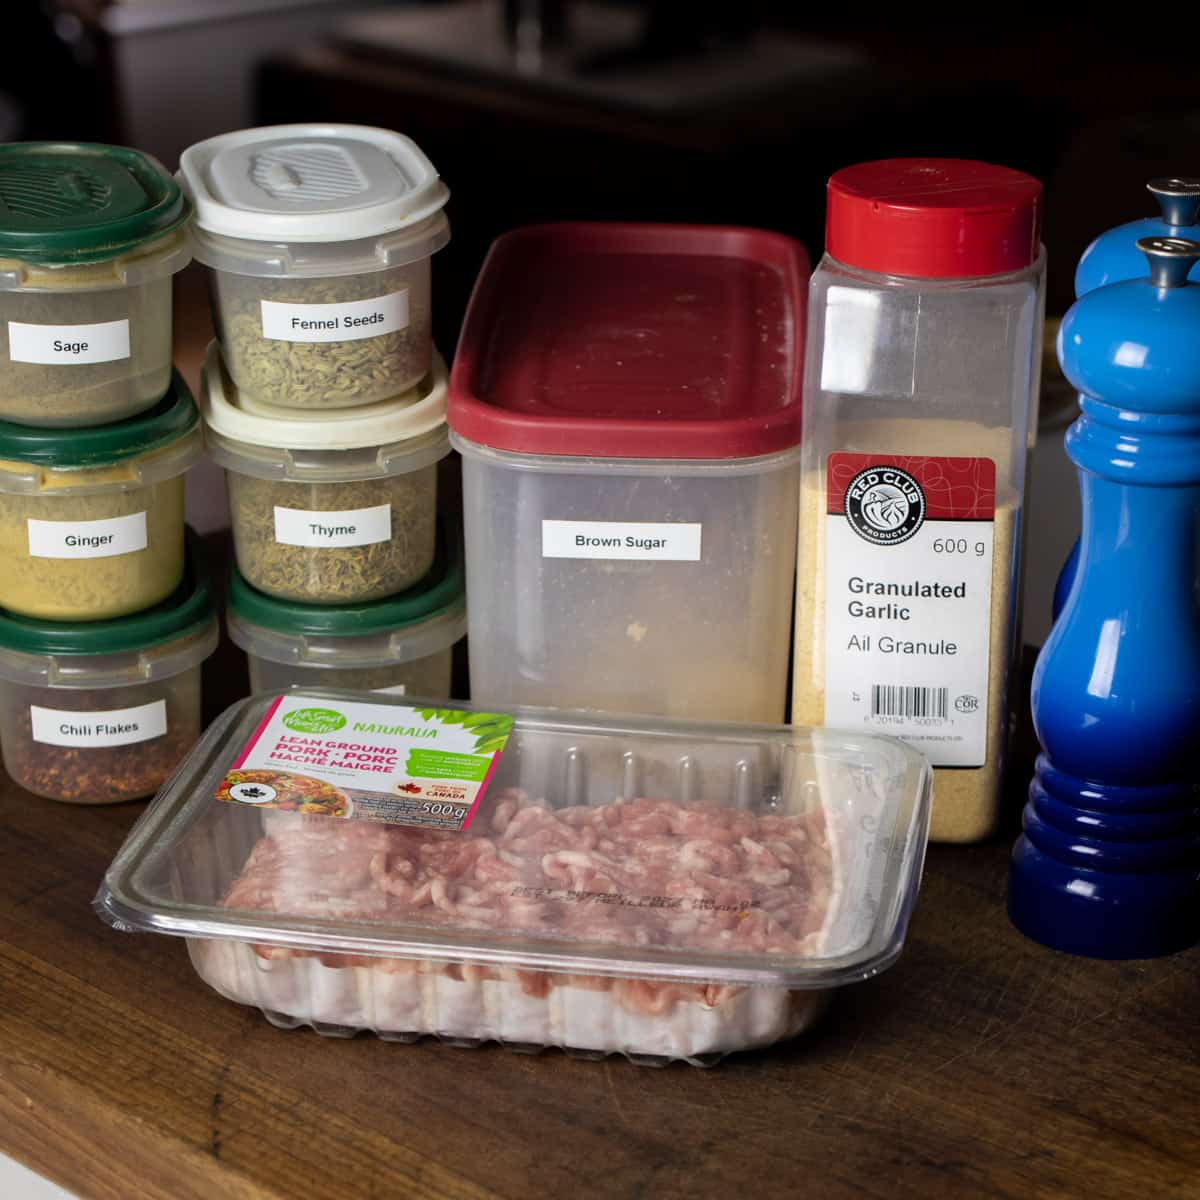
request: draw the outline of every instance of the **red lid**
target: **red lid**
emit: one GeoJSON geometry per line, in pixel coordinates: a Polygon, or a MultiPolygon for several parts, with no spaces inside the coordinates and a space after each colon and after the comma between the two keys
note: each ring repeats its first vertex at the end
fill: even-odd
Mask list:
{"type": "Polygon", "coordinates": [[[798,446],[808,258],[800,244],[782,235],[740,228],[662,225],[572,223],[527,227],[498,238],[489,252],[472,296],[450,380],[448,421],[460,437],[497,449],[547,455],[629,458],[720,459],[763,455],[798,446]]]}
{"type": "Polygon", "coordinates": [[[838,171],[829,180],[827,198],[826,253],[843,264],[876,273],[929,278],[971,278],[1009,273],[1031,266],[1039,253],[1042,184],[1030,175],[1012,169],[968,160],[932,158],[895,158],[859,164],[838,171]]]}

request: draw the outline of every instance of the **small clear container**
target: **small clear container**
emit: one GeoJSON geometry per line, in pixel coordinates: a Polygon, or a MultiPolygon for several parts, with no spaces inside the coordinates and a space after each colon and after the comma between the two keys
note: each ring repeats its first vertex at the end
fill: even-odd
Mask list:
{"type": "Polygon", "coordinates": [[[88,623],[41,621],[0,613],[0,745],[7,774],[19,785],[38,796],[75,804],[104,804],[139,798],[154,793],[194,746],[201,732],[201,664],[217,646],[219,632],[208,576],[197,540],[190,544],[190,570],[173,595],[154,608],[134,616],[88,623]]]}
{"type": "Polygon", "coordinates": [[[921,754],[889,739],[802,729],[603,718],[573,712],[519,711],[467,831],[447,832],[345,816],[313,816],[216,798],[226,775],[286,704],[335,719],[348,704],[370,702],[384,730],[414,721],[421,710],[393,698],[323,690],[242,700],[219,719],[128,839],[105,876],[95,907],[116,928],[184,936],[200,979],[234,1002],[259,1007],[271,1023],[345,1037],[364,1029],[403,1043],[430,1034],[457,1046],[497,1040],[521,1051],[557,1046],[585,1058],[621,1053],[638,1062],[711,1064],[729,1052],[772,1044],[808,1029],[836,988],[874,975],[898,958],[918,888],[928,822],[929,770],[921,754]]]}
{"type": "Polygon", "coordinates": [[[450,452],[445,425],[446,367],[439,357],[422,385],[406,395],[338,415],[283,410],[239,393],[227,377],[214,342],[204,365],[201,401],[210,456],[226,470],[236,563],[247,583],[272,597],[307,604],[362,604],[395,595],[416,584],[432,567],[436,550],[437,463],[450,452]]]}
{"type": "Polygon", "coordinates": [[[0,553],[5,567],[0,573],[0,607],[16,614],[48,620],[97,621],[126,615],[154,606],[176,590],[184,571],[184,473],[202,454],[202,438],[196,406],[182,378],[176,375],[166,396],[152,410],[119,423],[73,430],[46,430],[0,422],[0,553]]]}
{"type": "Polygon", "coordinates": [[[0,146],[0,193],[5,200],[0,219],[0,420],[42,427],[94,426],[122,420],[155,406],[170,386],[172,337],[172,278],[191,258],[183,226],[191,209],[174,180],[153,157],[122,147],[68,143],[18,143],[0,146]]]}
{"type": "Polygon", "coordinates": [[[470,629],[471,695],[493,703],[584,707],[699,719],[780,722],[786,712],[787,640],[791,621],[799,476],[800,388],[807,262],[800,246],[785,237],[751,230],[665,226],[568,224],[524,229],[500,238],[488,256],[468,313],[451,380],[449,415],[453,445],[462,453],[470,629]]]}
{"type": "Polygon", "coordinates": [[[309,605],[274,599],[251,587],[236,569],[231,570],[226,618],[230,639],[247,653],[251,691],[279,691],[294,687],[326,687],[448,699],[451,691],[452,648],[466,633],[466,607],[461,548],[456,537],[443,537],[432,569],[417,585],[394,597],[361,605],[309,605]]]}
{"type": "Polygon", "coordinates": [[[429,371],[432,359],[430,258],[449,241],[449,225],[442,210],[449,194],[429,160],[411,140],[388,130],[352,125],[282,125],[219,135],[188,148],[181,158],[180,182],[197,207],[193,238],[196,258],[210,269],[214,316],[225,364],[239,390],[267,404],[302,409],[337,409],[382,401],[416,387],[429,371]]]}

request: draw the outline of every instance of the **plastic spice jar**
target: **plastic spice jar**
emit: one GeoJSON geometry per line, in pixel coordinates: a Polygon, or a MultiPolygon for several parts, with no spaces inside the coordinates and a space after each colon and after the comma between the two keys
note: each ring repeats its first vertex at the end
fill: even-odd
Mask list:
{"type": "Polygon", "coordinates": [[[432,569],[417,585],[394,597],[358,605],[317,606],[275,599],[249,586],[235,568],[230,576],[227,622],[230,638],[247,653],[252,691],[279,691],[295,686],[347,688],[435,698],[449,698],[451,686],[451,650],[466,632],[466,610],[462,552],[457,538],[443,538],[432,569]]]}
{"type": "Polygon", "coordinates": [[[825,256],[812,278],[804,399],[804,445],[792,720],[893,734],[926,752],[936,769],[931,837],[963,843],[985,837],[996,825],[1008,723],[1007,689],[1014,648],[1020,533],[1027,453],[1036,421],[1043,310],[1044,257],[1039,244],[1041,184],[1022,172],[981,163],[939,159],[902,159],[868,163],[838,171],[829,182],[825,256]]]}
{"type": "Polygon", "coordinates": [[[98,804],[137,798],[154,793],[194,745],[201,731],[200,666],[218,644],[218,627],[208,576],[197,540],[192,539],[186,576],[168,600],[145,612],[113,620],[83,623],[34,620],[0,612],[0,746],[6,771],[19,785],[38,795],[71,803],[98,804]]]}
{"type": "Polygon", "coordinates": [[[196,258],[210,268],[215,319],[226,365],[238,388],[264,402],[292,408],[338,408],[380,401],[416,386],[429,370],[432,350],[430,314],[430,257],[450,239],[443,209],[449,194],[429,160],[410,139],[385,129],[335,124],[274,126],[221,135],[190,147],[181,158],[180,182],[195,204],[194,246],[196,258]]]}
{"type": "Polygon", "coordinates": [[[172,276],[190,261],[183,227],[191,209],[176,183],[155,159],[128,148],[72,143],[19,143],[0,146],[0,419],[44,427],[90,426],[121,420],[152,407],[168,388],[171,374],[172,276]]]}
{"type": "Polygon", "coordinates": [[[740,229],[641,225],[568,224],[529,228],[507,235],[493,246],[476,287],[453,369],[449,413],[453,441],[463,460],[472,696],[490,703],[586,707],[694,718],[778,722],[785,716],[799,474],[800,394],[806,257],[800,245],[780,235],[740,229]]]}
{"type": "Polygon", "coordinates": [[[421,387],[401,397],[340,414],[304,414],[266,404],[238,392],[226,375],[214,344],[205,361],[201,399],[211,457],[226,470],[237,566],[248,583],[273,597],[315,604],[357,604],[394,595],[418,582],[433,564],[436,541],[437,462],[449,452],[445,423],[446,366],[439,358],[421,387]]]}
{"type": "Polygon", "coordinates": [[[169,393],[150,411],[119,423],[74,430],[44,430],[0,422],[0,607],[22,615],[53,620],[93,621],[125,615],[155,605],[176,589],[184,570],[184,473],[203,451],[197,409],[182,378],[175,375],[169,393]]]}

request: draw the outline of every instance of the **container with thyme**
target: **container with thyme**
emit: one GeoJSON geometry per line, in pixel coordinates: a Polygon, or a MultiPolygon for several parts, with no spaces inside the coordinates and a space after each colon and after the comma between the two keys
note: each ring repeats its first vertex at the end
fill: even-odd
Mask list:
{"type": "Polygon", "coordinates": [[[298,409],[345,408],[389,399],[417,385],[429,370],[432,353],[430,314],[430,258],[450,237],[443,209],[449,193],[430,162],[412,141],[392,131],[352,125],[288,125],[223,134],[190,147],[182,156],[180,181],[197,206],[193,240],[197,259],[210,269],[214,316],[226,367],[239,390],[269,404],[298,409]]]}
{"type": "Polygon", "coordinates": [[[14,781],[34,794],[68,803],[99,804],[139,798],[154,793],[191,749],[201,730],[200,665],[217,645],[218,628],[210,585],[198,541],[191,539],[184,580],[167,600],[145,612],[117,619],[87,623],[35,620],[0,612],[0,740],[5,768],[14,781]]]}
{"type": "Polygon", "coordinates": [[[51,620],[97,621],[122,616],[156,605],[174,591],[184,571],[183,475],[203,451],[197,410],[185,383],[176,375],[170,391],[153,410],[118,423],[73,430],[36,429],[0,421],[0,554],[5,567],[0,573],[0,608],[27,616],[51,620]]]}
{"type": "Polygon", "coordinates": [[[230,639],[247,652],[252,691],[279,691],[295,686],[348,688],[440,699],[450,697],[452,648],[466,633],[465,583],[460,539],[443,531],[434,565],[421,582],[394,597],[362,604],[317,606],[275,599],[251,587],[234,568],[230,576],[227,616],[230,639]]]}
{"type": "Polygon", "coordinates": [[[171,372],[171,279],[191,258],[183,228],[191,208],[173,179],[154,158],[123,147],[68,143],[19,143],[0,146],[0,419],[44,427],[90,426],[118,421],[154,406],[168,388],[171,372]]]}
{"type": "Polygon", "coordinates": [[[214,343],[205,362],[202,398],[209,450],[215,461],[226,469],[236,558],[240,573],[251,586],[273,597],[311,604],[359,604],[395,595],[416,583],[429,571],[435,555],[437,462],[449,452],[445,424],[446,368],[435,359],[432,375],[418,389],[397,398],[340,415],[302,415],[241,395],[226,375],[214,343]]]}

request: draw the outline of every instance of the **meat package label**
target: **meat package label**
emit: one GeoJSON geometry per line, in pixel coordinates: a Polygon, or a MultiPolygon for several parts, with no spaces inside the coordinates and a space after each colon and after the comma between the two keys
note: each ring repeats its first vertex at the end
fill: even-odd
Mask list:
{"type": "Polygon", "coordinates": [[[293,693],[274,698],[250,740],[243,746],[215,793],[217,799],[264,808],[341,818],[366,819],[447,830],[465,830],[470,825],[513,727],[512,716],[461,709],[439,709],[345,701],[293,693]]]}

